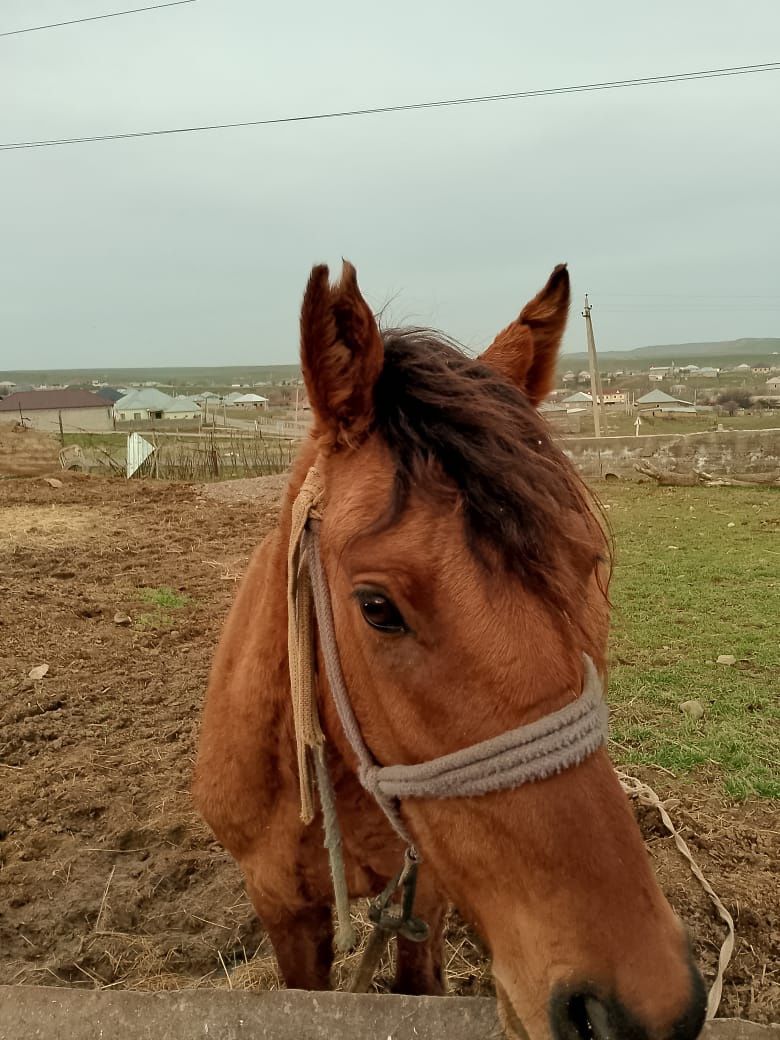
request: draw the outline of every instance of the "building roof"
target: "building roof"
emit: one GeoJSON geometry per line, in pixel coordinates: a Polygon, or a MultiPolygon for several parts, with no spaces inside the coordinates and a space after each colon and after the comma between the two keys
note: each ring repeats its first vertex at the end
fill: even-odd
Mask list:
{"type": "Polygon", "coordinates": [[[240,404],[245,403],[252,403],[267,402],[268,398],[252,393],[247,393],[234,399],[234,403],[240,404]]]}
{"type": "Polygon", "coordinates": [[[678,404],[686,405],[690,407],[694,407],[692,403],[674,397],[661,390],[653,390],[637,399],[636,404],[678,404]]]}
{"type": "Polygon", "coordinates": [[[110,404],[113,404],[123,396],[123,393],[117,389],[109,386],[104,386],[96,390],[97,395],[110,404]]]}
{"type": "Polygon", "coordinates": [[[578,391],[566,397],[562,402],[563,404],[574,403],[585,403],[592,404],[592,399],[590,395],[582,391],[578,391]]]}
{"type": "Polygon", "coordinates": [[[164,410],[165,412],[169,411],[173,412],[180,411],[192,411],[198,413],[200,412],[200,408],[197,402],[192,398],[184,396],[178,396],[173,398],[164,410]]]}
{"type": "Polygon", "coordinates": [[[16,392],[0,400],[0,411],[7,412],[26,412],[38,410],[59,410],[107,407],[107,401],[95,394],[81,389],[65,389],[59,390],[16,392]]]}
{"type": "Polygon", "coordinates": [[[171,403],[173,399],[168,395],[154,388],[140,388],[129,390],[127,394],[114,403],[115,411],[164,411],[171,403]]]}

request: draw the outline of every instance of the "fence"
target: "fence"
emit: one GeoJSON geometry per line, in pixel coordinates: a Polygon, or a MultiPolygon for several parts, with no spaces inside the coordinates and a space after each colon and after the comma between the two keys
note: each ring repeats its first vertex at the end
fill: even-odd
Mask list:
{"type": "MultiPolygon", "coordinates": [[[[297,442],[292,439],[266,435],[261,431],[210,430],[198,433],[163,433],[156,431],[144,431],[140,435],[154,447],[154,452],[139,468],[136,475],[149,478],[199,482],[268,475],[288,471],[297,453],[297,442]]],[[[121,434],[102,436],[85,433],[78,436],[78,443],[63,449],[61,460],[62,467],[116,475],[125,471],[127,437],[121,434]]]]}

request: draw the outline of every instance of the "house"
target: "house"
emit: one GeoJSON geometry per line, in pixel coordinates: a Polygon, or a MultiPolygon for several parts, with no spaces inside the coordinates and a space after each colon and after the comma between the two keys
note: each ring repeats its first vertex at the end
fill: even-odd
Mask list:
{"type": "Polygon", "coordinates": [[[266,408],[268,404],[268,398],[254,393],[248,393],[238,397],[233,403],[234,407],[245,408],[249,409],[266,408]]]}
{"type": "Polygon", "coordinates": [[[154,388],[131,389],[131,391],[114,403],[113,410],[114,418],[119,421],[138,421],[162,419],[165,410],[173,400],[170,396],[154,388]]]}
{"type": "Polygon", "coordinates": [[[603,393],[600,398],[600,403],[604,406],[614,406],[625,405],[628,397],[624,391],[617,390],[603,393]]]}
{"type": "Polygon", "coordinates": [[[201,415],[201,409],[194,399],[183,396],[177,396],[171,399],[171,403],[163,409],[163,419],[168,420],[188,420],[199,419],[201,415]]]}
{"type": "Polygon", "coordinates": [[[708,378],[718,378],[719,374],[719,369],[712,367],[702,367],[697,370],[696,375],[697,377],[708,378]]]}
{"type": "Polygon", "coordinates": [[[773,377],[766,381],[765,385],[768,390],[775,391],[780,391],[780,377],[773,377]]]}
{"type": "Polygon", "coordinates": [[[37,430],[52,432],[108,432],[113,429],[112,410],[110,404],[96,394],[79,389],[15,392],[0,400],[0,422],[22,421],[26,425],[37,430]]]}
{"type": "Polygon", "coordinates": [[[579,414],[569,412],[563,403],[555,403],[548,400],[538,406],[538,411],[554,430],[562,433],[575,434],[580,433],[581,423],[581,418],[579,414]]]}
{"type": "Polygon", "coordinates": [[[666,378],[670,373],[671,369],[667,366],[651,366],[648,372],[649,379],[653,382],[659,382],[666,378]]]}
{"type": "Polygon", "coordinates": [[[201,409],[196,399],[184,396],[173,397],[155,388],[143,388],[141,389],[132,389],[114,404],[114,416],[116,420],[124,422],[131,421],[140,422],[158,420],[170,421],[198,419],[201,415],[201,409]]]}
{"type": "Polygon", "coordinates": [[[757,365],[752,367],[752,373],[756,375],[769,375],[772,369],[767,365],[757,365]]]}
{"type": "Polygon", "coordinates": [[[587,407],[592,407],[593,402],[591,395],[582,391],[578,391],[564,398],[561,404],[566,407],[567,412],[581,410],[587,407]]]}
{"type": "Polygon", "coordinates": [[[568,370],[563,374],[562,378],[562,382],[565,384],[574,382],[576,377],[574,371],[568,370]]]}
{"type": "Polygon", "coordinates": [[[751,366],[746,363],[742,363],[734,367],[734,373],[740,373],[744,374],[751,371],[751,366]]]}
{"type": "Polygon", "coordinates": [[[652,390],[636,400],[635,404],[639,411],[655,414],[680,413],[696,414],[696,408],[692,403],[675,398],[661,390],[652,390]]]}

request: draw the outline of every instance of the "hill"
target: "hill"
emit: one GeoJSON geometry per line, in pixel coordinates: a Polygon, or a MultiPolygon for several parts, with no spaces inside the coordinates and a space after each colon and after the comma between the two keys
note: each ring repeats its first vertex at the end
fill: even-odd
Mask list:
{"type": "Polygon", "coordinates": [[[133,368],[97,368],[0,371],[0,380],[9,380],[20,385],[29,384],[37,385],[88,384],[93,380],[99,380],[114,386],[123,386],[149,382],[168,387],[229,387],[235,384],[250,385],[261,383],[275,383],[300,377],[300,368],[296,363],[273,365],[217,366],[176,366],[133,368]]]}
{"type": "MultiPolygon", "coordinates": [[[[608,367],[615,362],[629,362],[640,368],[647,367],[651,364],[673,362],[682,365],[706,360],[725,365],[731,363],[757,363],[768,360],[774,353],[780,365],[780,337],[774,338],[747,338],[724,341],[653,345],[624,350],[598,350],[601,367],[608,367]]],[[[565,353],[560,359],[560,366],[568,368],[587,365],[587,352],[565,353]]]]}

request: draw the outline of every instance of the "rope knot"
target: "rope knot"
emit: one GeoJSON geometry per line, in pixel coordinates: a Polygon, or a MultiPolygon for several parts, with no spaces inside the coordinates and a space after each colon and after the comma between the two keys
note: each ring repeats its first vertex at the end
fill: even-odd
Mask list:
{"type": "Polygon", "coordinates": [[[358,775],[361,784],[367,792],[371,794],[378,801],[381,793],[379,786],[379,767],[375,764],[366,763],[359,766],[358,775]]]}

